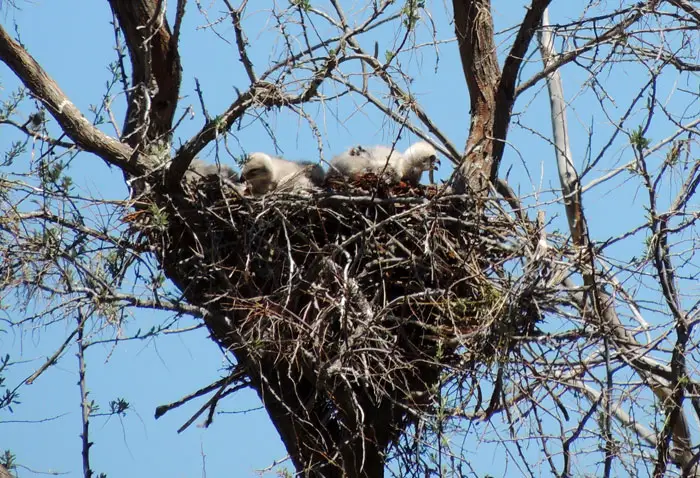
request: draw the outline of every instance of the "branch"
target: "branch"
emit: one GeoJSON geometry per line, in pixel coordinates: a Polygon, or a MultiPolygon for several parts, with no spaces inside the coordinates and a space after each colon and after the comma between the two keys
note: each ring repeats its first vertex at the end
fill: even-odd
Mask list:
{"type": "Polygon", "coordinates": [[[191,400],[199,397],[217,389],[225,388],[234,381],[238,380],[242,382],[244,381],[243,371],[239,370],[234,370],[231,374],[226,377],[220,379],[215,382],[192,393],[172,403],[164,405],[158,406],[155,411],[155,419],[159,418],[169,411],[183,405],[191,400]]]}
{"type": "Polygon", "coordinates": [[[86,380],[85,346],[84,339],[84,327],[87,317],[79,309],[78,326],[77,330],[78,334],[77,346],[78,344],[79,376],[79,386],[81,398],[80,404],[81,410],[82,434],[81,432],[83,472],[84,478],[90,478],[94,475],[90,463],[90,449],[93,444],[89,439],[89,422],[92,409],[91,403],[88,399],[88,392],[86,380]]]}
{"type": "Polygon", "coordinates": [[[250,107],[255,105],[267,108],[294,105],[308,102],[318,95],[318,90],[324,80],[331,76],[338,63],[337,57],[331,55],[314,73],[308,84],[299,95],[288,95],[283,92],[278,85],[263,81],[259,81],[251,86],[249,90],[239,96],[224,113],[206,122],[201,131],[179,149],[171,164],[168,175],[168,183],[172,185],[177,184],[197,154],[221,133],[229,130],[232,126],[250,107]]]}
{"type": "MultiPolygon", "coordinates": [[[[589,296],[595,317],[599,319],[606,333],[611,333],[617,347],[625,358],[631,363],[638,374],[642,377],[658,399],[667,416],[664,432],[665,436],[672,437],[678,451],[673,457],[681,467],[688,468],[689,476],[697,476],[700,470],[693,463],[693,455],[687,418],[681,407],[684,389],[679,383],[680,377],[674,375],[670,381],[647,371],[635,364],[634,358],[645,355],[643,348],[629,331],[625,327],[615,309],[612,298],[597,281],[593,251],[588,238],[586,221],[582,207],[578,177],[571,158],[566,121],[566,112],[560,75],[556,69],[547,74],[558,170],[565,196],[570,201],[565,202],[573,241],[588,256],[578,264],[582,271],[584,283],[591,291],[589,296]],[[566,195],[569,190],[572,194],[566,195]]],[[[546,12],[543,16],[543,30],[540,39],[540,47],[545,65],[558,63],[550,60],[554,57],[551,39],[547,30],[548,18],[546,12]]],[[[657,472],[664,473],[667,447],[666,440],[659,440],[659,462],[654,476],[660,476],[657,472]]],[[[671,371],[678,373],[678,352],[674,349],[674,366],[671,371]]],[[[687,334],[683,334],[684,330],[679,330],[679,346],[684,346],[683,338],[687,339],[687,334]]],[[[679,329],[683,325],[678,321],[679,329]]]]}
{"type": "Polygon", "coordinates": [[[584,53],[602,44],[607,42],[620,35],[624,34],[625,29],[634,23],[645,14],[646,10],[652,8],[659,0],[650,0],[644,8],[640,7],[631,8],[632,13],[620,23],[610,28],[601,34],[597,36],[581,47],[575,50],[559,55],[557,61],[553,61],[544,69],[519,85],[515,91],[515,97],[519,96],[523,92],[536,84],[541,80],[564,65],[574,60],[584,53]]]}
{"type": "Polygon", "coordinates": [[[169,183],[177,183],[187,170],[191,162],[200,151],[208,144],[217,137],[220,132],[228,130],[238,118],[240,118],[253,103],[257,89],[253,86],[234,101],[225,112],[209,121],[208,120],[198,134],[184,144],[178,151],[173,159],[169,172],[169,183]]]}
{"type": "Polygon", "coordinates": [[[130,147],[107,135],[91,124],[63,92],[58,85],[43,69],[35,59],[0,26],[0,58],[17,76],[36,98],[40,100],[56,120],[67,135],[83,150],[95,154],[110,164],[116,165],[126,172],[136,175],[142,171],[131,160],[133,151],[130,147]]]}
{"type": "Polygon", "coordinates": [[[239,52],[240,60],[243,64],[249,79],[253,84],[257,81],[252,62],[249,57],[247,51],[248,42],[241,24],[241,14],[247,4],[247,0],[243,1],[241,5],[238,9],[234,9],[230,2],[227,0],[223,0],[229,10],[234,28],[237,47],[239,52]]]}
{"type": "MultiPolygon", "coordinates": [[[[490,0],[453,0],[455,27],[463,70],[470,97],[470,112],[471,116],[470,127],[463,164],[460,170],[461,181],[468,182],[473,192],[482,193],[488,190],[487,185],[491,167],[491,156],[493,145],[492,138],[496,88],[500,74],[497,60],[490,0]]],[[[458,190],[467,185],[456,185],[458,190]]]]}
{"type": "Polygon", "coordinates": [[[504,65],[496,96],[494,116],[493,136],[494,140],[490,176],[491,182],[495,181],[504,150],[506,137],[511,117],[511,113],[515,98],[515,87],[522,63],[537,28],[541,24],[542,16],[551,0],[533,0],[524,18],[504,65]]]}
{"type": "MultiPolygon", "coordinates": [[[[549,94],[555,153],[566,213],[573,239],[575,244],[582,244],[584,231],[581,215],[582,211],[580,184],[579,178],[573,162],[569,142],[566,112],[566,106],[560,72],[556,70],[547,75],[547,85],[549,94]]],[[[542,28],[539,33],[539,44],[545,69],[558,58],[554,50],[553,37],[549,28],[549,17],[546,10],[542,16],[542,28]]]]}
{"type": "Polygon", "coordinates": [[[471,115],[470,130],[462,165],[456,178],[455,187],[459,193],[468,185],[475,193],[485,195],[489,192],[488,183],[494,183],[503,153],[513,105],[516,97],[515,86],[523,60],[544,11],[551,0],[533,0],[519,29],[501,73],[498,65],[490,0],[477,0],[467,1],[453,0],[455,24],[461,59],[470,98],[470,111],[471,115]]]}
{"type": "Polygon", "coordinates": [[[688,2],[684,0],[669,0],[669,3],[684,11],[690,15],[695,18],[696,21],[700,22],[700,10],[692,5],[688,2]]]}
{"type": "Polygon", "coordinates": [[[181,79],[181,66],[177,45],[180,23],[184,14],[184,2],[178,2],[176,18],[177,35],[171,35],[165,15],[165,0],[108,0],[113,12],[117,18],[128,48],[132,67],[132,87],[129,92],[126,120],[123,130],[123,138],[134,148],[150,141],[169,138],[178,101],[181,79]]]}
{"type": "Polygon", "coordinates": [[[0,124],[7,124],[16,128],[26,135],[33,138],[44,142],[52,146],[58,146],[67,149],[71,149],[77,146],[74,144],[56,139],[32,129],[27,126],[28,123],[20,124],[11,120],[0,120],[0,124]]]}
{"type": "Polygon", "coordinates": [[[174,25],[173,34],[171,38],[171,45],[176,48],[177,48],[179,40],[182,23],[184,17],[186,4],[187,0],[178,0],[177,3],[176,16],[174,25]]]}

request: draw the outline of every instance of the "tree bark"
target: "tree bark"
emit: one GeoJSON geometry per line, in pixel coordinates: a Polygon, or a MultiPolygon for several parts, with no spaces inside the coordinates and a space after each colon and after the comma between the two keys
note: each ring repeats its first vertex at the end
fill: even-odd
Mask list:
{"type": "Polygon", "coordinates": [[[470,129],[462,164],[455,185],[459,192],[468,187],[478,194],[484,196],[488,193],[491,184],[495,183],[503,153],[513,105],[515,100],[515,86],[522,62],[543,14],[550,0],[533,0],[526,14],[501,72],[498,64],[490,0],[453,0],[455,27],[464,74],[470,97],[470,129]]]}
{"type": "Polygon", "coordinates": [[[181,66],[176,37],[172,34],[165,15],[166,2],[162,0],[109,0],[109,4],[117,18],[128,48],[132,69],[131,88],[128,94],[128,108],[122,137],[128,144],[137,149],[157,140],[169,141],[175,113],[177,106],[181,80],[181,66]]]}
{"type": "Polygon", "coordinates": [[[491,167],[493,148],[493,136],[496,90],[500,74],[496,53],[490,0],[453,0],[455,27],[464,74],[470,97],[470,128],[457,186],[462,189],[468,186],[476,193],[485,195],[488,191],[488,184],[491,167]]]}

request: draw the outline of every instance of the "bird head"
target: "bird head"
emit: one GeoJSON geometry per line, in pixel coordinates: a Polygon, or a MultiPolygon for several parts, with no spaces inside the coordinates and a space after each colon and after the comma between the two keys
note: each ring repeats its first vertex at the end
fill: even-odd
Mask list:
{"type": "Polygon", "coordinates": [[[273,179],[273,168],[272,161],[269,155],[259,152],[255,152],[248,155],[248,159],[241,170],[240,182],[248,182],[255,193],[264,193],[275,187],[272,185],[273,179]]]}
{"type": "Polygon", "coordinates": [[[351,148],[347,153],[351,156],[360,156],[364,154],[367,154],[367,150],[362,146],[361,145],[357,145],[357,146],[351,148]]]}
{"type": "Polygon", "coordinates": [[[437,150],[429,143],[422,141],[410,146],[403,154],[405,163],[407,167],[421,172],[425,171],[429,171],[440,165],[440,162],[437,155],[437,150]]]}

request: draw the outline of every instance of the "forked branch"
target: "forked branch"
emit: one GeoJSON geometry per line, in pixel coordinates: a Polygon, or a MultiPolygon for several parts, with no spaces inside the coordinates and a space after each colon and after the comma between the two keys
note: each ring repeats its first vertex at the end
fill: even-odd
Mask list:
{"type": "Polygon", "coordinates": [[[468,185],[476,192],[486,194],[488,183],[496,181],[499,165],[503,152],[515,97],[515,85],[522,63],[543,13],[550,0],[533,0],[521,25],[501,72],[497,60],[490,0],[479,0],[465,1],[453,0],[455,26],[463,69],[470,96],[471,122],[458,188],[468,185]]]}
{"type": "MultiPolygon", "coordinates": [[[[123,129],[123,137],[133,147],[141,146],[150,141],[169,138],[177,105],[181,79],[181,66],[177,45],[178,35],[172,35],[165,15],[166,2],[161,0],[108,0],[123,32],[131,61],[132,71],[131,88],[128,92],[128,105],[125,125],[123,129]]],[[[178,4],[178,19],[184,14],[184,4],[178,4]]]]}

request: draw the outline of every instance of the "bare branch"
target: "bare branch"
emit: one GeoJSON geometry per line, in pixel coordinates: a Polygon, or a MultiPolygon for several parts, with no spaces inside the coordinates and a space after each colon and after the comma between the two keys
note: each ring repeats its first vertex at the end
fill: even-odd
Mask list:
{"type": "MultiPolygon", "coordinates": [[[[576,244],[584,244],[585,227],[582,216],[581,194],[579,178],[573,162],[569,141],[566,113],[566,106],[560,71],[555,69],[547,77],[547,85],[549,94],[554,145],[558,171],[563,194],[566,213],[572,235],[576,244]]],[[[542,26],[539,36],[540,48],[545,69],[558,58],[554,48],[554,41],[550,31],[548,30],[549,24],[548,11],[544,11],[542,17],[542,26]]]]}
{"type": "Polygon", "coordinates": [[[57,146],[68,149],[76,148],[76,145],[71,143],[52,138],[46,135],[28,127],[27,123],[21,124],[11,120],[6,120],[0,119],[0,124],[6,124],[14,127],[22,132],[28,136],[42,141],[53,146],[57,146]]]}
{"type": "Polygon", "coordinates": [[[229,0],[223,0],[229,10],[233,24],[235,33],[237,47],[239,52],[240,60],[243,64],[251,84],[256,83],[257,79],[255,74],[253,65],[248,55],[247,49],[248,43],[241,22],[241,16],[248,2],[247,0],[244,0],[238,9],[233,8],[229,0]]]}
{"type": "Polygon", "coordinates": [[[611,27],[601,34],[597,35],[583,46],[569,52],[557,55],[557,60],[552,62],[540,72],[534,75],[529,79],[521,83],[515,90],[515,98],[562,66],[574,60],[584,53],[594,48],[599,45],[609,42],[618,37],[623,36],[626,29],[640,19],[649,11],[653,10],[659,0],[648,0],[645,6],[636,6],[629,9],[629,14],[619,23],[611,27]]]}
{"type": "MultiPolygon", "coordinates": [[[[594,254],[588,238],[586,222],[582,207],[578,177],[571,156],[566,121],[566,110],[560,76],[557,71],[551,71],[548,75],[548,83],[558,171],[564,194],[571,232],[575,244],[587,252],[588,257],[581,260],[580,265],[583,269],[584,283],[591,288],[592,306],[607,328],[613,332],[617,346],[623,354],[632,353],[638,356],[641,347],[631,334],[626,330],[610,300],[610,296],[602,289],[597,281],[594,266],[594,254]]],[[[682,360],[687,340],[687,325],[682,318],[677,317],[678,340],[673,354],[671,383],[639,368],[636,371],[645,378],[667,413],[667,419],[664,429],[664,438],[658,442],[659,456],[654,476],[662,476],[665,470],[668,453],[668,442],[672,437],[679,451],[676,458],[681,467],[686,467],[693,459],[692,444],[687,420],[682,410],[683,388],[677,384],[681,376],[685,377],[685,370],[682,360]]],[[[547,30],[549,18],[545,15],[543,19],[543,31],[541,35],[540,47],[545,65],[556,57],[552,47],[552,41],[547,30]]],[[[660,256],[668,257],[661,252],[663,237],[657,235],[656,259],[663,283],[668,281],[664,279],[662,271],[669,265],[660,256]]],[[[699,472],[696,466],[692,471],[692,475],[696,477],[699,472]]],[[[652,216],[656,217],[653,200],[652,196],[652,216]]]]}
{"type": "Polygon", "coordinates": [[[37,99],[41,101],[67,134],[81,149],[93,153],[110,164],[116,165],[124,171],[137,175],[143,171],[132,161],[133,152],[131,148],[108,136],[92,125],[67,97],[56,83],[23,47],[9,37],[4,28],[0,25],[0,58],[18,77],[37,99]]]}
{"type": "Polygon", "coordinates": [[[543,14],[551,0],[533,0],[521,24],[510,51],[505,61],[495,97],[493,133],[494,140],[490,174],[490,181],[494,182],[498,174],[498,170],[503,154],[508,129],[511,119],[511,112],[516,97],[515,92],[516,82],[520,72],[521,66],[533,37],[541,22],[543,14]]]}
{"type": "Polygon", "coordinates": [[[700,22],[700,10],[685,0],[669,0],[669,4],[670,3],[689,14],[698,22],[700,22]]]}

